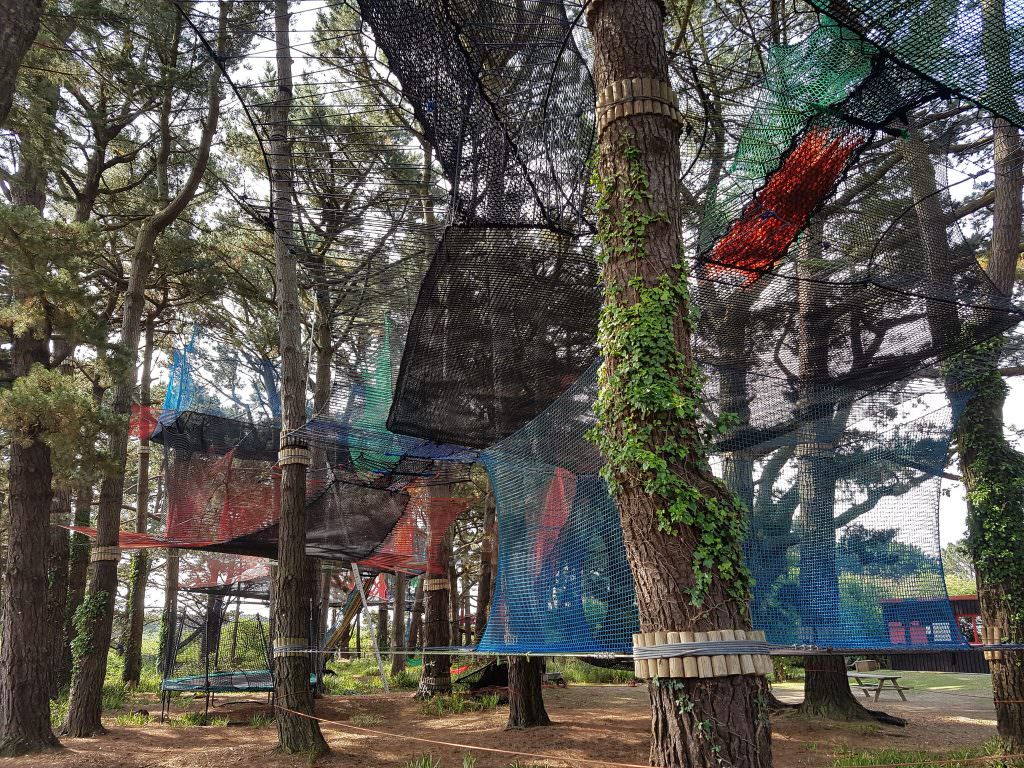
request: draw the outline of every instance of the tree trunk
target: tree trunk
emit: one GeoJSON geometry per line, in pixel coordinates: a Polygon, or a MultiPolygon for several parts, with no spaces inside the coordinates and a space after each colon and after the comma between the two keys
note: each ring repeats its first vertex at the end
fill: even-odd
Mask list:
{"type": "MultiPolygon", "coordinates": [[[[149,551],[143,548],[136,551],[132,559],[128,589],[128,612],[122,680],[133,687],[138,685],[141,673],[141,656],[145,614],[145,595],[149,577],[149,551]]],[[[143,433],[147,413],[151,405],[151,377],[154,342],[154,324],[151,318],[146,324],[140,395],[140,440],[137,483],[135,532],[142,534],[147,533],[149,509],[149,481],[151,446],[147,434],[143,433]]]]}
{"type": "Polygon", "coordinates": [[[389,644],[388,617],[388,606],[386,602],[382,602],[378,607],[376,621],[376,642],[378,650],[383,651],[387,651],[389,644]]]}
{"type": "MultiPolygon", "coordinates": [[[[83,534],[75,533],[71,536],[67,599],[65,614],[65,641],[56,660],[55,686],[62,691],[70,684],[72,671],[72,644],[76,636],[74,618],[79,607],[84,599],[91,546],[91,539],[83,534]]],[[[88,528],[91,524],[91,509],[94,497],[94,489],[89,482],[79,488],[75,509],[74,522],[76,526],[88,528]]]]}
{"type": "MultiPolygon", "coordinates": [[[[449,601],[450,591],[449,569],[452,555],[452,528],[448,528],[442,540],[437,564],[423,578],[430,583],[430,589],[424,583],[425,614],[423,624],[423,644],[425,649],[446,647],[451,645],[451,627],[449,601]]],[[[420,699],[427,699],[439,694],[451,693],[450,654],[423,654],[423,671],[416,696],[420,699]]]]}
{"type": "Polygon", "coordinates": [[[392,620],[391,663],[391,675],[397,675],[405,669],[405,631],[406,627],[405,614],[405,607],[407,587],[407,580],[405,574],[396,574],[394,582],[394,603],[392,620]]]}
{"type": "Polygon", "coordinates": [[[449,583],[449,617],[451,626],[449,638],[449,644],[454,645],[460,645],[460,630],[459,615],[460,597],[458,579],[455,562],[451,561],[449,564],[447,575],[449,583]]]}
{"type": "MultiPolygon", "coordinates": [[[[17,756],[59,747],[50,724],[49,690],[50,676],[48,670],[52,660],[48,658],[47,577],[48,522],[53,496],[51,488],[51,452],[38,432],[30,432],[11,442],[9,450],[9,497],[8,538],[0,623],[0,756],[17,756]]],[[[47,337],[31,329],[14,337],[12,348],[12,371],[15,377],[27,376],[34,365],[46,364],[49,356],[47,337]]]]}
{"type": "Polygon", "coordinates": [[[305,518],[306,464],[309,452],[305,443],[290,434],[305,422],[306,376],[302,343],[296,256],[289,249],[293,229],[291,144],[289,137],[292,84],[288,0],[275,0],[275,29],[277,80],[276,100],[272,107],[271,156],[272,202],[275,226],[274,237],[281,361],[282,444],[278,560],[275,574],[273,614],[274,676],[279,748],[287,754],[303,753],[314,759],[329,750],[316,720],[312,719],[314,703],[310,685],[311,657],[305,651],[286,650],[304,644],[309,647],[310,616],[312,593],[305,553],[305,518]],[[285,449],[299,454],[298,458],[284,464],[285,449]]]}
{"type": "MultiPolygon", "coordinates": [[[[128,424],[126,418],[110,428],[109,463],[112,468],[101,483],[96,529],[96,547],[88,594],[79,610],[81,621],[75,619],[80,632],[87,631],[90,639],[80,645],[80,655],[76,658],[67,717],[61,732],[77,738],[102,733],[102,687],[105,676],[117,585],[117,553],[127,454],[128,424]]],[[[111,408],[114,414],[128,417],[135,388],[135,374],[145,301],[145,289],[153,263],[155,246],[162,233],[183,213],[194,197],[205,174],[220,115],[221,98],[219,69],[212,65],[208,81],[207,115],[200,134],[195,161],[179,193],[140,225],[133,248],[131,270],[124,299],[119,347],[111,408]]],[[[228,5],[223,2],[220,6],[217,49],[219,54],[225,53],[228,5]]],[[[162,122],[169,120],[170,98],[161,115],[162,122]]],[[[168,148],[172,138],[167,132],[160,149],[168,148]]]]}
{"type": "Polygon", "coordinates": [[[173,670],[174,655],[177,649],[174,647],[177,628],[176,624],[178,609],[178,590],[180,557],[177,549],[168,549],[166,554],[165,575],[165,588],[164,603],[161,619],[159,658],[161,675],[165,677],[170,676],[173,670]]]}
{"type": "Polygon", "coordinates": [[[38,33],[43,4],[42,0],[0,0],[0,128],[4,125],[13,102],[18,71],[22,60],[38,33]]]}
{"type": "Polygon", "coordinates": [[[411,618],[410,623],[408,648],[415,654],[422,646],[421,639],[423,623],[424,609],[424,588],[423,583],[426,576],[418,578],[414,593],[411,618]]]}
{"type": "MultiPolygon", "coordinates": [[[[596,413],[600,422],[593,433],[609,461],[604,471],[619,510],[626,552],[634,577],[641,629],[645,632],[749,629],[746,601],[749,585],[742,563],[743,507],[712,473],[699,425],[701,379],[693,359],[690,340],[691,311],[685,269],[681,263],[678,126],[668,114],[640,113],[614,119],[600,132],[598,158],[600,189],[598,236],[602,249],[605,302],[599,334],[604,355],[596,413]]],[[[728,764],[757,768],[772,765],[766,682],[762,676],[743,674],[709,678],[653,679],[649,682],[652,710],[652,764],[707,768],[728,764]]],[[[669,77],[663,35],[663,5],[656,0],[607,0],[589,5],[588,20],[594,40],[596,91],[630,78],[648,78],[667,85],[669,77]]]]}
{"type": "Polygon", "coordinates": [[[509,658],[509,718],[506,729],[519,729],[550,725],[551,722],[545,709],[542,692],[542,674],[543,658],[537,657],[514,656],[509,658]]]}
{"type": "Polygon", "coordinates": [[[493,490],[489,489],[485,502],[483,529],[480,557],[480,577],[478,586],[477,607],[474,632],[477,643],[482,638],[486,628],[492,596],[492,585],[494,570],[494,556],[497,546],[497,532],[495,502],[493,490]]]}
{"type": "MultiPolygon", "coordinates": [[[[68,596],[70,550],[70,534],[63,526],[70,522],[71,512],[71,501],[69,492],[60,488],[54,491],[49,540],[49,577],[47,611],[50,633],[50,643],[48,655],[52,662],[61,659],[68,643],[66,615],[68,596]]],[[[50,666],[49,693],[51,699],[57,699],[67,681],[62,679],[60,664],[54,663],[50,666]]]]}

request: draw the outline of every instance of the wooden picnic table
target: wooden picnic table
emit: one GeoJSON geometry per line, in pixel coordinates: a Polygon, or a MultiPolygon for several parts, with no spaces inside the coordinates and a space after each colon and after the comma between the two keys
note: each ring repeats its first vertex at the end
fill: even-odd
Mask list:
{"type": "Polygon", "coordinates": [[[869,697],[871,692],[874,691],[874,701],[878,701],[883,688],[890,688],[896,691],[903,701],[908,701],[903,692],[911,688],[899,684],[900,675],[880,674],[857,672],[848,672],[848,677],[856,681],[855,686],[861,689],[864,693],[865,697],[869,697]]]}

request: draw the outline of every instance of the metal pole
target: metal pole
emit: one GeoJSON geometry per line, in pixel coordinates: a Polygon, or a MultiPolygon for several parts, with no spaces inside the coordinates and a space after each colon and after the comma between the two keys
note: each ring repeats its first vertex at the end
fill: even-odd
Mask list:
{"type": "MultiPolygon", "coordinates": [[[[376,632],[372,638],[374,652],[383,688],[386,693],[390,693],[382,659],[376,639],[376,632]]],[[[361,597],[363,606],[367,605],[366,596],[357,564],[353,563],[351,565],[353,576],[361,597]]]]}

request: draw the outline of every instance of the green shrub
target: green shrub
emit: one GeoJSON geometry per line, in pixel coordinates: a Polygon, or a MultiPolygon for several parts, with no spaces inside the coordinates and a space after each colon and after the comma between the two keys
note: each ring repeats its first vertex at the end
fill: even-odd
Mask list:
{"type": "Polygon", "coordinates": [[[126,685],[122,682],[105,682],[103,687],[102,698],[102,710],[107,711],[120,709],[125,703],[128,698],[129,693],[126,685]]]}
{"type": "Polygon", "coordinates": [[[433,758],[432,755],[425,754],[411,760],[406,763],[406,768],[440,768],[440,761],[433,758]]]}
{"type": "Polygon", "coordinates": [[[404,669],[397,674],[389,676],[389,685],[392,690],[415,690],[419,684],[421,669],[417,668],[412,670],[408,669],[404,669]]]}
{"type": "Polygon", "coordinates": [[[50,716],[51,726],[56,729],[62,725],[66,717],[69,704],[68,694],[64,694],[58,699],[50,701],[50,716]]]}

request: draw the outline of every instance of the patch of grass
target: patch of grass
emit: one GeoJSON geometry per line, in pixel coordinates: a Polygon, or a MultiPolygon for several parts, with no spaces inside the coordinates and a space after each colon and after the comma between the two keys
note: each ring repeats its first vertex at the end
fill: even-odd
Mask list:
{"type": "Polygon", "coordinates": [[[494,694],[489,694],[476,698],[469,697],[463,693],[457,691],[449,694],[441,694],[433,697],[422,704],[421,711],[428,716],[441,717],[468,712],[475,712],[492,711],[498,707],[499,697],[494,694]]]}
{"type": "Polygon", "coordinates": [[[625,684],[631,682],[634,678],[634,673],[632,669],[611,669],[595,666],[573,658],[559,658],[555,660],[550,660],[548,666],[548,672],[560,671],[568,684],[625,684]]]}
{"type": "Polygon", "coordinates": [[[440,761],[434,759],[432,755],[425,754],[417,757],[407,762],[404,768],[440,768],[440,761]]]}
{"type": "Polygon", "coordinates": [[[990,674],[983,674],[940,672],[920,672],[882,669],[871,674],[895,674],[901,677],[900,684],[909,686],[917,690],[956,693],[991,696],[992,691],[990,674]]]}
{"type": "Polygon", "coordinates": [[[150,715],[145,712],[129,712],[117,716],[114,721],[115,725],[125,727],[148,725],[151,721],[150,715]]]}
{"type": "Polygon", "coordinates": [[[358,713],[349,718],[349,723],[357,727],[370,728],[384,724],[384,719],[382,716],[370,713],[358,713]]]}
{"type": "Polygon", "coordinates": [[[262,728],[270,726],[274,723],[274,716],[267,712],[255,712],[250,718],[249,723],[250,727],[257,728],[262,728]]]}
{"type": "Polygon", "coordinates": [[[210,727],[226,727],[228,724],[228,718],[221,716],[208,715],[201,712],[188,712],[176,718],[170,719],[167,723],[173,728],[210,727]]]}
{"type": "Polygon", "coordinates": [[[475,757],[471,754],[467,753],[462,756],[462,768],[475,768],[477,762],[475,757]]]}
{"type": "Polygon", "coordinates": [[[977,762],[978,757],[998,756],[1000,751],[997,744],[991,744],[983,747],[971,747],[940,753],[916,750],[908,750],[889,748],[877,750],[854,750],[847,748],[837,753],[833,768],[855,768],[859,766],[893,765],[930,767],[940,762],[944,768],[972,768],[973,766],[984,765],[990,768],[1021,768],[1024,764],[1024,759],[1004,760],[996,759],[982,763],[977,762]]]}

